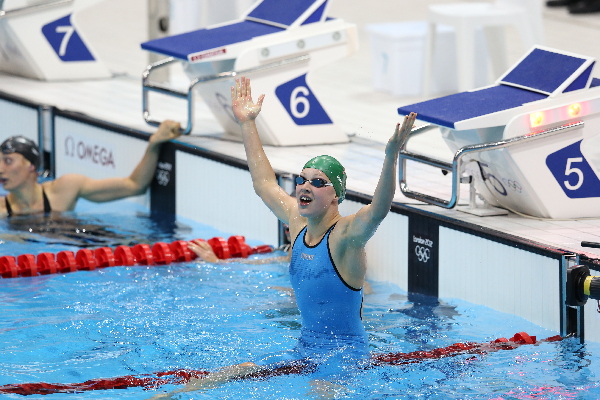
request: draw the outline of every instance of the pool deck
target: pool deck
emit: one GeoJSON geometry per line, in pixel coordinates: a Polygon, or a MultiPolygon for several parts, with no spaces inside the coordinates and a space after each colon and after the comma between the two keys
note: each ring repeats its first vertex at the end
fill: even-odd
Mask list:
{"type": "MultiPolygon", "coordinates": [[[[364,29],[366,23],[389,22],[390,1],[377,0],[365,16],[356,14],[365,7],[336,4],[330,14],[339,16],[349,21],[357,21],[361,38],[361,49],[358,53],[314,73],[310,84],[333,118],[352,138],[349,144],[284,147],[266,147],[267,154],[274,168],[283,172],[298,173],[306,160],[318,154],[329,154],[339,159],[347,168],[349,190],[370,196],[374,191],[383,161],[385,143],[399,118],[396,112],[397,107],[426,99],[422,98],[399,98],[372,90],[371,80],[369,48],[364,29]]],[[[141,77],[118,76],[111,79],[76,82],[42,82],[0,74],[0,91],[40,104],[47,104],[63,110],[75,111],[105,122],[150,133],[155,129],[142,120],[141,77]]],[[[444,209],[406,198],[397,190],[394,202],[439,215],[444,218],[467,223],[486,228],[544,246],[583,254],[591,258],[600,258],[600,249],[581,248],[581,240],[600,242],[600,219],[570,220],[540,220],[512,214],[495,217],[479,217],[459,211],[444,209]]],[[[548,45],[600,58],[600,51],[593,37],[600,39],[600,23],[586,16],[578,20],[568,15],[565,10],[545,10],[544,19],[548,45]]],[[[180,142],[245,161],[244,149],[240,142],[224,135],[221,128],[205,105],[198,96],[194,131],[191,135],[181,138],[180,142]]],[[[445,199],[450,197],[449,178],[434,170],[409,165],[411,187],[445,199]]],[[[436,132],[418,135],[410,144],[411,150],[450,159],[452,155],[436,132]]],[[[152,110],[161,110],[158,119],[166,118],[184,121],[182,101],[156,97],[152,104],[152,110]]],[[[434,1],[423,1],[413,7],[414,2],[396,1],[411,6],[411,12],[391,20],[419,20],[425,18],[426,6],[434,1]]],[[[183,82],[182,74],[172,70],[175,86],[183,82]]],[[[468,186],[461,185],[461,203],[466,203],[468,186]]],[[[519,58],[520,50],[509,48],[511,59],[519,58]]],[[[269,107],[268,97],[262,107],[269,107]]]]}

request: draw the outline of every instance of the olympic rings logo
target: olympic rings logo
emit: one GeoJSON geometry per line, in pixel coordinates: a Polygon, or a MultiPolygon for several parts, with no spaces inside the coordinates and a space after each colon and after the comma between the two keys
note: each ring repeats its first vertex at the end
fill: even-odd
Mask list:
{"type": "Polygon", "coordinates": [[[430,259],[430,249],[426,247],[418,245],[416,246],[415,247],[415,253],[417,257],[418,261],[425,263],[430,259]]]}
{"type": "Polygon", "coordinates": [[[156,178],[159,185],[163,186],[167,186],[169,184],[170,180],[170,173],[169,171],[161,170],[157,170],[156,174],[156,178]]]}
{"type": "Polygon", "coordinates": [[[522,192],[522,188],[518,181],[509,179],[502,178],[502,182],[516,193],[520,193],[522,192]]]}

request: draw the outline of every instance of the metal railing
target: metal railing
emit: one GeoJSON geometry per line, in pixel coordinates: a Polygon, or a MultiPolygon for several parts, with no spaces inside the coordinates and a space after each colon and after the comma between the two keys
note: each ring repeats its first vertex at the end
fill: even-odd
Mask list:
{"type": "Polygon", "coordinates": [[[155,126],[160,125],[160,121],[153,119],[149,110],[149,92],[155,92],[181,99],[187,100],[187,117],[188,119],[186,127],[182,130],[182,134],[188,134],[193,130],[194,112],[194,96],[193,91],[194,87],[200,84],[212,83],[233,78],[239,75],[249,74],[265,70],[283,67],[292,64],[309,60],[309,54],[299,56],[274,62],[257,67],[239,71],[229,71],[211,75],[196,78],[190,81],[186,91],[181,91],[159,84],[152,83],[150,80],[151,73],[155,70],[166,66],[178,60],[172,57],[161,60],[149,65],[144,72],[142,78],[143,92],[142,103],[144,120],[150,125],[155,126]]]}
{"type": "MultiPolygon", "coordinates": [[[[457,204],[460,194],[460,187],[463,162],[463,158],[468,154],[505,148],[522,142],[535,140],[585,126],[583,121],[579,121],[560,126],[508,139],[495,142],[490,142],[465,146],[459,149],[455,154],[452,163],[442,161],[426,156],[407,151],[406,147],[409,137],[403,142],[399,155],[399,185],[402,192],[406,197],[418,200],[444,208],[452,208],[457,204]],[[450,200],[446,200],[420,192],[410,190],[406,181],[406,160],[418,162],[444,170],[452,173],[452,192],[450,200]]],[[[413,129],[412,135],[416,133],[413,129]]]]}

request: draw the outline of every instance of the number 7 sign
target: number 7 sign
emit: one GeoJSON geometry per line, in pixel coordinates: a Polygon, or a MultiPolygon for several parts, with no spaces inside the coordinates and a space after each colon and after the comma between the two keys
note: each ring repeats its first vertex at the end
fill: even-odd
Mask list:
{"type": "Polygon", "coordinates": [[[95,59],[84,43],[71,23],[71,14],[47,24],[42,27],[42,32],[60,59],[65,62],[80,61],[94,61],[95,59]]]}
{"type": "Polygon", "coordinates": [[[583,198],[600,197],[600,181],[598,177],[583,155],[580,148],[582,140],[572,144],[549,155],[546,159],[546,164],[565,193],[570,198],[583,198]]]}

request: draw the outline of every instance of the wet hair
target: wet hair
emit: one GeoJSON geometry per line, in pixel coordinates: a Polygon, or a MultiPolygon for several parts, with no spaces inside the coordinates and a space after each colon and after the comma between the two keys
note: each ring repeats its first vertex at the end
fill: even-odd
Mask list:
{"type": "Polygon", "coordinates": [[[32,141],[22,136],[14,136],[5,140],[0,146],[0,151],[4,154],[9,154],[18,153],[20,154],[34,165],[36,170],[40,167],[41,160],[40,159],[40,152],[38,146],[32,141]]]}

